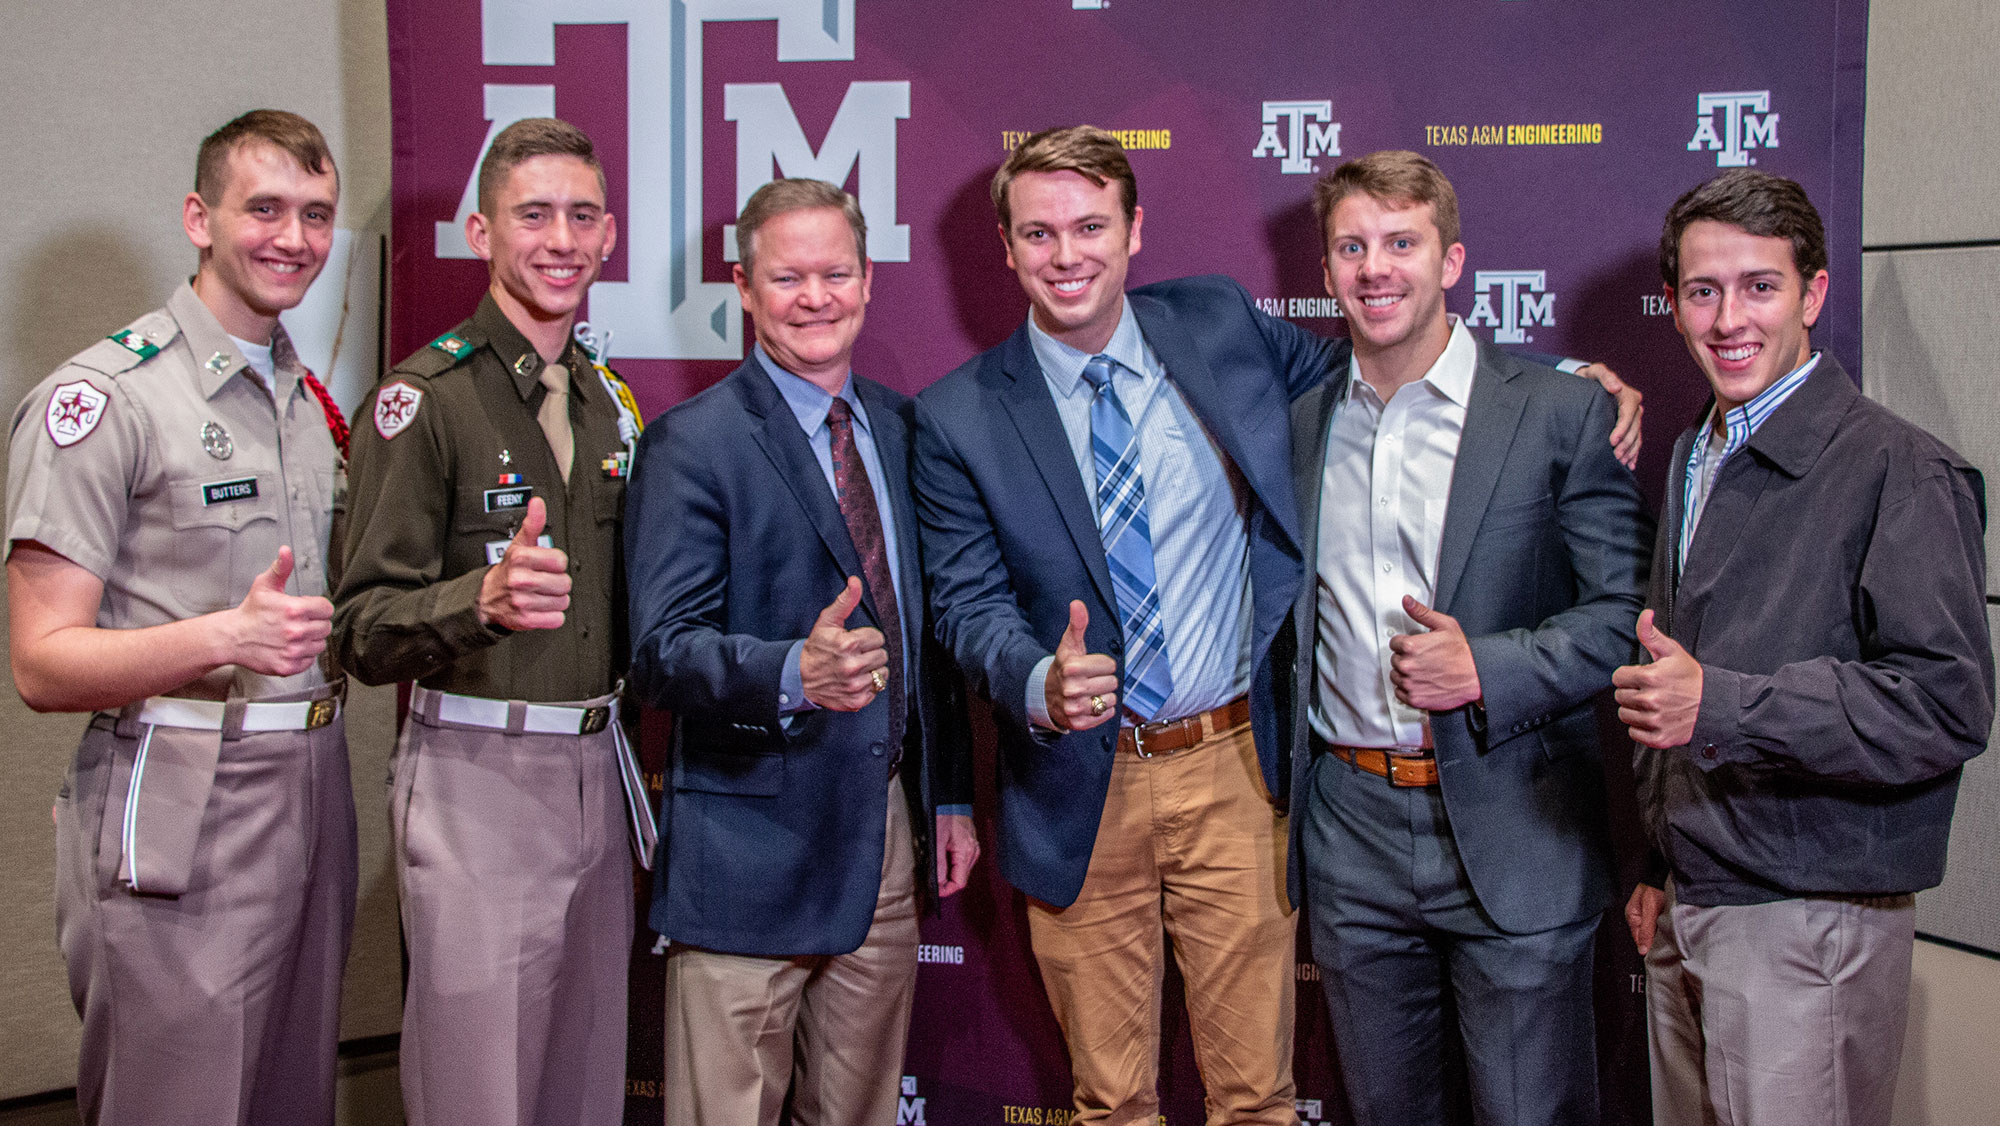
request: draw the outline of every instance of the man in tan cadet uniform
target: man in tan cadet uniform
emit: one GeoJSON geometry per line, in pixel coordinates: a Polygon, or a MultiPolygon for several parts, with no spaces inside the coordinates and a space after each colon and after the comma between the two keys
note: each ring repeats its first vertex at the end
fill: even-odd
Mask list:
{"type": "Polygon", "coordinates": [[[390,371],[356,423],[350,527],[335,615],[334,652],[365,683],[418,680],[394,764],[391,807],[409,970],[400,1067],[407,1114],[415,1124],[615,1123],[623,1112],[627,966],[634,927],[629,835],[649,865],[653,824],[620,721],[616,692],[625,649],[618,537],[633,416],[616,382],[571,337],[576,313],[616,240],[602,170],[587,137],[554,118],[513,123],[496,137],[479,169],[479,210],[467,220],[468,243],[490,266],[490,289],[473,315],[390,371]]]}
{"type": "Polygon", "coordinates": [[[77,1091],[85,1123],[331,1123],[339,993],[356,896],[355,820],[340,708],[343,684],[320,667],[332,609],[324,597],[330,517],[340,494],[345,427],[324,391],[302,366],[277,316],[301,301],[331,249],[338,183],[334,162],[318,129],[292,113],[258,109],[227,124],[203,141],[182,219],[199,255],[198,273],[161,308],[73,357],[25,398],[13,418],[8,504],[10,639],[19,694],[34,710],[93,712],[56,805],[58,935],[83,1028],[77,1091]]]}

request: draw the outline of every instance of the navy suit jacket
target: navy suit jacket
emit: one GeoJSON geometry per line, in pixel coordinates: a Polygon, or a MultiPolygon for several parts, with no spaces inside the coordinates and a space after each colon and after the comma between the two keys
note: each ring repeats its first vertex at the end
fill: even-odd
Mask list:
{"type": "MultiPolygon", "coordinates": [[[[938,632],[974,688],[992,699],[999,733],[998,832],[1002,872],[1017,888],[1056,907],[1072,904],[1083,883],[1109,784],[1118,724],[1061,734],[1034,729],[1024,707],[1033,666],[1052,652],[1068,622],[1068,602],[1080,598],[1088,609],[1087,649],[1123,660],[1119,621],[1089,485],[1079,470],[1024,325],[1006,341],[950,373],[919,396],[916,481],[926,569],[931,573],[938,632]]],[[[1249,484],[1249,567],[1253,597],[1253,727],[1266,786],[1282,807],[1288,776],[1284,766],[1292,676],[1286,621],[1302,576],[1299,528],[1286,451],[1289,401],[1334,368],[1339,345],[1258,311],[1240,286],[1225,277],[1203,277],[1153,284],[1128,293],[1140,330],[1191,407],[1249,484]]]]}
{"type": "MultiPolygon", "coordinates": [[[[1431,714],[1443,797],[1458,850],[1480,903],[1503,931],[1529,934],[1602,912],[1613,892],[1594,699],[1634,653],[1636,618],[1642,606],[1653,526],[1632,473],[1617,462],[1608,440],[1618,404],[1596,384],[1517,357],[1482,342],[1448,497],[1437,568],[1435,609],[1456,617],[1467,634],[1484,695],[1484,705],[1431,714]]],[[[1296,700],[1311,701],[1316,618],[1317,533],[1329,421],[1348,387],[1346,374],[1301,397],[1294,406],[1293,457],[1300,498],[1307,580],[1298,596],[1296,700]]],[[[1304,703],[1294,710],[1292,896],[1299,898],[1298,843],[1305,816],[1308,710],[1304,703]]]]}
{"type": "MultiPolygon", "coordinates": [[[[660,813],[660,852],[650,922],[671,941],[729,953],[789,956],[849,953],[862,943],[874,914],[883,859],[889,755],[887,695],[852,714],[818,709],[781,722],[778,695],[785,657],[861,565],[834,495],[795,415],[754,356],[721,383],[669,410],[645,428],[627,498],[625,536],[633,646],[629,683],[641,700],[675,714],[671,761],[660,813]]],[[[924,589],[909,481],[913,401],[893,390],[857,377],[854,386],[868,414],[898,531],[905,645],[918,647],[901,772],[918,844],[918,887],[936,890],[930,855],[936,806],[972,800],[962,691],[923,622],[924,589]]],[[[848,624],[879,626],[871,590],[848,624]]]]}

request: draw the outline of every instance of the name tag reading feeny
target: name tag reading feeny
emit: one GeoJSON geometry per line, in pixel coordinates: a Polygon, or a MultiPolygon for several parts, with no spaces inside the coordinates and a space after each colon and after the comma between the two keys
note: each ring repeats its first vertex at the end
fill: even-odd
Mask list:
{"type": "Polygon", "coordinates": [[[533,486],[521,485],[512,487],[490,489],[483,491],[485,513],[514,511],[524,509],[533,494],[533,486]]]}
{"type": "Polygon", "coordinates": [[[257,478],[252,477],[211,483],[206,483],[201,486],[204,507],[217,504],[257,498],[259,494],[257,478]]]}
{"type": "MultiPolygon", "coordinates": [[[[511,540],[497,540],[488,542],[484,545],[488,565],[497,565],[505,554],[512,542],[511,540]]],[[[537,538],[537,546],[546,548],[553,547],[553,541],[550,535],[544,534],[537,538]]]]}

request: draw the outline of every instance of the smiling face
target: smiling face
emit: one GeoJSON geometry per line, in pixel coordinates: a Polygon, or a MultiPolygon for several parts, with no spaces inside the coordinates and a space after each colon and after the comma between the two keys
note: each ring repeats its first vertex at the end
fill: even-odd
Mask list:
{"type": "Polygon", "coordinates": [[[1450,333],[1444,302],[1445,291],[1458,281],[1465,256],[1462,243],[1443,244],[1432,205],[1380,199],[1361,191],[1346,196],[1334,208],[1328,220],[1328,244],[1323,264],[1325,289],[1338,300],[1349,327],[1355,352],[1364,361],[1406,354],[1420,374],[1442,352],[1450,333]]]}
{"type": "Polygon", "coordinates": [[[750,271],[738,264],[732,273],[745,311],[751,315],[759,344],[778,365],[836,395],[851,369],[852,352],[870,295],[873,266],[861,257],[853,229],[838,207],[810,207],[779,213],[756,230],[750,271]]]}
{"type": "Polygon", "coordinates": [[[1738,227],[1713,220],[1698,220],[1688,225],[1679,238],[1679,284],[1667,292],[1677,327],[1712,387],[1720,410],[1726,411],[1745,404],[1810,358],[1810,330],[1822,308],[1830,277],[1822,268],[1810,279],[1803,278],[1795,264],[1791,244],[1786,238],[1754,235],[1738,227]]]}
{"type": "Polygon", "coordinates": [[[331,167],[320,173],[310,172],[288,153],[267,141],[242,141],[229,155],[219,197],[212,205],[193,192],[184,200],[184,230],[202,255],[193,288],[229,333],[254,343],[268,342],[280,312],[297,306],[324,265],[332,245],[338,180],[331,167]]]}
{"type": "Polygon", "coordinates": [[[581,158],[565,155],[539,155],[513,166],[494,199],[491,214],[476,212],[468,217],[466,231],[470,248],[490,265],[490,292],[505,315],[547,359],[560,354],[578,310],[615,244],[616,220],[607,212],[604,190],[597,170],[581,158]]]}
{"type": "Polygon", "coordinates": [[[1007,187],[1011,226],[1002,229],[1008,259],[1031,303],[1036,324],[1054,338],[1087,353],[1098,353],[1107,345],[1121,317],[1129,258],[1140,250],[1143,209],[1136,209],[1129,226],[1124,218],[1122,188],[1116,180],[1097,185],[1074,171],[1019,173],[1007,187]]]}

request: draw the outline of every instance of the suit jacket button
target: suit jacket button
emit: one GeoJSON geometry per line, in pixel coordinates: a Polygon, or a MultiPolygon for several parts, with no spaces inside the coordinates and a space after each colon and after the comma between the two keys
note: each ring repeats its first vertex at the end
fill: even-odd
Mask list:
{"type": "Polygon", "coordinates": [[[869,749],[872,756],[880,757],[884,755],[884,744],[880,741],[870,743],[869,749]]]}
{"type": "Polygon", "coordinates": [[[1701,751],[1701,755],[1706,759],[1713,760],[1718,757],[1718,752],[1716,746],[1712,743],[1704,745],[1701,751]]]}

